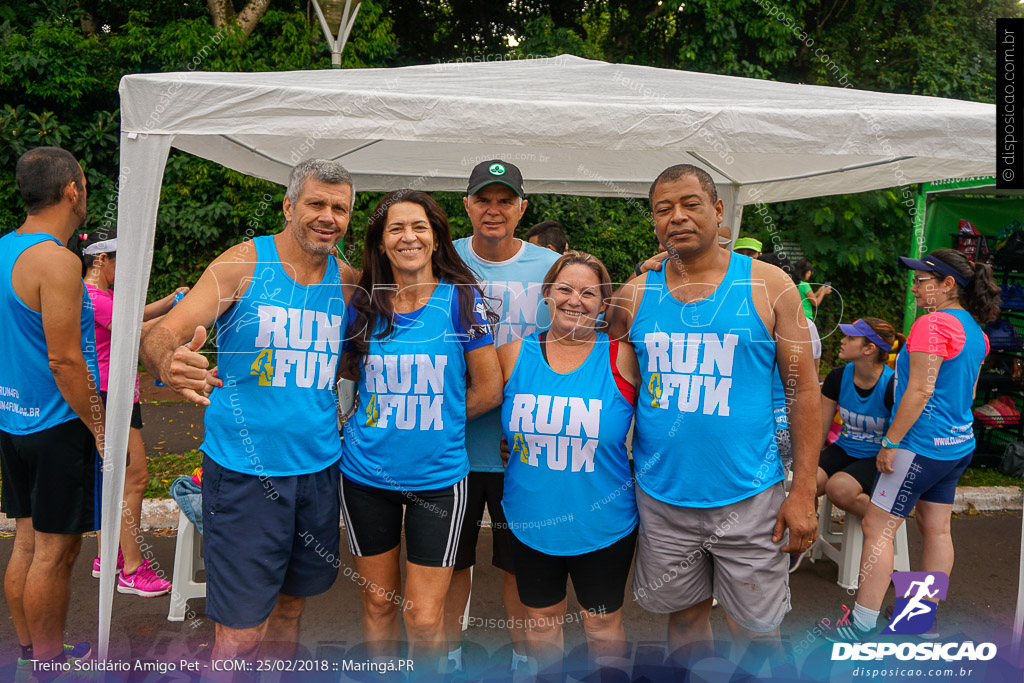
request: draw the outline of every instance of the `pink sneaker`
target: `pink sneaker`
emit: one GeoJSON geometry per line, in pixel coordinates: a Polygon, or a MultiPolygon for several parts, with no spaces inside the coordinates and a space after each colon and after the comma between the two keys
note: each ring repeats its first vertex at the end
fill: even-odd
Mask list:
{"type": "Polygon", "coordinates": [[[156,597],[168,593],[171,589],[171,584],[157,575],[155,571],[151,568],[147,560],[143,560],[142,564],[132,574],[126,574],[122,568],[118,575],[117,589],[120,593],[137,595],[144,597],[156,597]]]}
{"type": "MultiPolygon", "coordinates": [[[[100,557],[96,555],[92,569],[92,575],[95,579],[100,577],[101,564],[100,557]]],[[[124,557],[119,547],[116,568],[118,572],[124,568],[124,557]]]]}

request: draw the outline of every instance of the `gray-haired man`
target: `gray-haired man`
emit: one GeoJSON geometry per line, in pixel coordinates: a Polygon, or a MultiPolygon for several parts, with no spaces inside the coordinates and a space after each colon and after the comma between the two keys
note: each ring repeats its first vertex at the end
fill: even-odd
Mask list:
{"type": "Polygon", "coordinates": [[[348,228],[354,196],[351,177],[339,163],[312,159],[293,168],[283,207],[286,225],[282,232],[237,244],[215,259],[185,298],[143,339],[143,360],[150,371],[187,398],[208,407],[205,418],[203,508],[208,615],[217,623],[213,659],[253,658],[266,641],[260,656],[288,657],[293,653],[305,598],[327,591],[337,577],[339,540],[338,462],[341,452],[336,420],[334,380],[343,332],[348,285],[355,283],[355,272],[331,255],[348,228]],[[197,353],[206,341],[206,327],[217,322],[219,372],[209,371],[207,358],[197,353]]]}

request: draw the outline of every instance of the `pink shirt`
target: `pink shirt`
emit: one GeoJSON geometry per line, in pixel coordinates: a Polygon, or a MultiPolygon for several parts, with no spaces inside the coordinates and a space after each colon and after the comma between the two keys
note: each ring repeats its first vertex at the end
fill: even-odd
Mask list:
{"type": "MultiPolygon", "coordinates": [[[[966,342],[965,332],[961,323],[952,315],[937,311],[922,316],[913,323],[910,333],[907,339],[906,346],[908,352],[921,352],[937,354],[945,360],[952,358],[959,354],[966,342]]],[[[989,341],[987,335],[983,334],[987,356],[989,350],[989,341]]]]}
{"type": "MultiPolygon", "coordinates": [[[[97,358],[100,375],[100,391],[108,391],[108,385],[113,301],[113,294],[111,290],[104,291],[90,284],[86,284],[94,310],[94,314],[97,358]]],[[[139,378],[136,374],[134,402],[138,403],[140,399],[139,378]]]]}

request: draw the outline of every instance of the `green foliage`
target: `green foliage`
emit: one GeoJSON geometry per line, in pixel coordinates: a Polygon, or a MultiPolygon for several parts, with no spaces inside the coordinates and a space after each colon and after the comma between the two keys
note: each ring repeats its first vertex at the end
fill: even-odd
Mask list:
{"type": "MultiPolygon", "coordinates": [[[[537,0],[497,3],[487,0],[364,0],[342,59],[345,67],[383,67],[454,60],[496,60],[568,53],[593,59],[785,81],[858,88],[993,101],[995,18],[1022,16],[1021,6],[1011,0],[902,0],[847,3],[833,0],[793,0],[784,6],[763,0],[537,0]]],[[[47,0],[0,5],[0,231],[14,228],[24,217],[13,179],[14,162],[26,149],[47,143],[67,147],[81,160],[89,181],[89,229],[116,224],[119,122],[117,85],[123,74],[182,70],[257,71],[329,68],[330,55],[318,24],[304,0],[274,0],[248,39],[235,27],[214,29],[205,0],[47,0]]],[[[902,324],[903,285],[893,258],[907,249],[911,227],[905,202],[910,188],[775,204],[764,208],[782,239],[798,242],[816,266],[815,280],[831,280],[837,292],[824,300],[818,318],[825,333],[839,320],[870,313],[902,324]]],[[[174,151],[165,170],[151,282],[151,299],[194,280],[213,256],[240,239],[280,229],[283,188],[174,151]]],[[[636,262],[656,250],[643,199],[533,196],[520,230],[547,218],[563,222],[573,247],[591,251],[605,261],[616,280],[626,278],[636,262]]],[[[356,264],[360,263],[363,227],[380,194],[359,194],[344,252],[356,264]]],[[[457,238],[471,232],[459,193],[436,193],[457,238]]],[[[744,217],[745,230],[771,237],[761,217],[749,206],[744,217]]]]}
{"type": "Polygon", "coordinates": [[[817,312],[815,320],[823,341],[823,368],[831,367],[842,336],[837,327],[840,322],[850,322],[858,317],[871,316],[885,319],[901,330],[904,311],[905,271],[898,267],[895,257],[906,253],[910,245],[912,224],[904,196],[897,189],[746,207],[744,214],[744,229],[762,240],[765,251],[779,250],[782,239],[798,243],[804,254],[814,265],[812,283],[815,288],[829,281],[834,291],[825,297],[817,312]]]}
{"type": "MultiPolygon", "coordinates": [[[[13,179],[16,159],[28,149],[45,144],[67,147],[81,161],[88,179],[89,217],[85,230],[116,227],[119,125],[117,83],[127,73],[191,70],[228,71],[298,70],[330,67],[330,54],[317,21],[307,21],[304,2],[275,2],[247,40],[234,25],[219,31],[212,27],[205,2],[82,2],[102,30],[87,36],[80,25],[84,12],[75,5],[29,3],[0,11],[0,103],[0,177],[0,233],[17,226],[23,219],[23,207],[13,179]]],[[[180,285],[193,284],[211,259],[226,247],[248,237],[277,230],[282,224],[283,187],[237,173],[210,162],[176,151],[170,154],[162,188],[150,290],[151,298],[162,296],[180,285]],[[256,220],[262,202],[271,206],[256,220]]],[[[345,67],[383,66],[395,50],[392,21],[380,3],[365,0],[342,59],[345,67]]]]}

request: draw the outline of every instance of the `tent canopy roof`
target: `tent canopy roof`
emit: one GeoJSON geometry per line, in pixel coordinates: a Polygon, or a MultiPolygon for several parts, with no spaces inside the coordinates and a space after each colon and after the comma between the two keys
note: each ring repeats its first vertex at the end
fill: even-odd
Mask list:
{"type": "Polygon", "coordinates": [[[413,185],[419,189],[464,191],[470,168],[479,161],[500,157],[521,167],[528,191],[604,196],[644,196],[656,173],[674,163],[694,163],[710,170],[728,198],[747,204],[868,190],[951,176],[992,174],[995,169],[995,105],[944,99],[785,83],[594,61],[566,55],[552,58],[514,61],[450,63],[397,68],[246,73],[187,72],[129,75],[120,82],[123,132],[174,135],[173,146],[243,172],[284,184],[294,163],[313,156],[340,159],[353,174],[359,190],[384,190],[413,185]]]}

